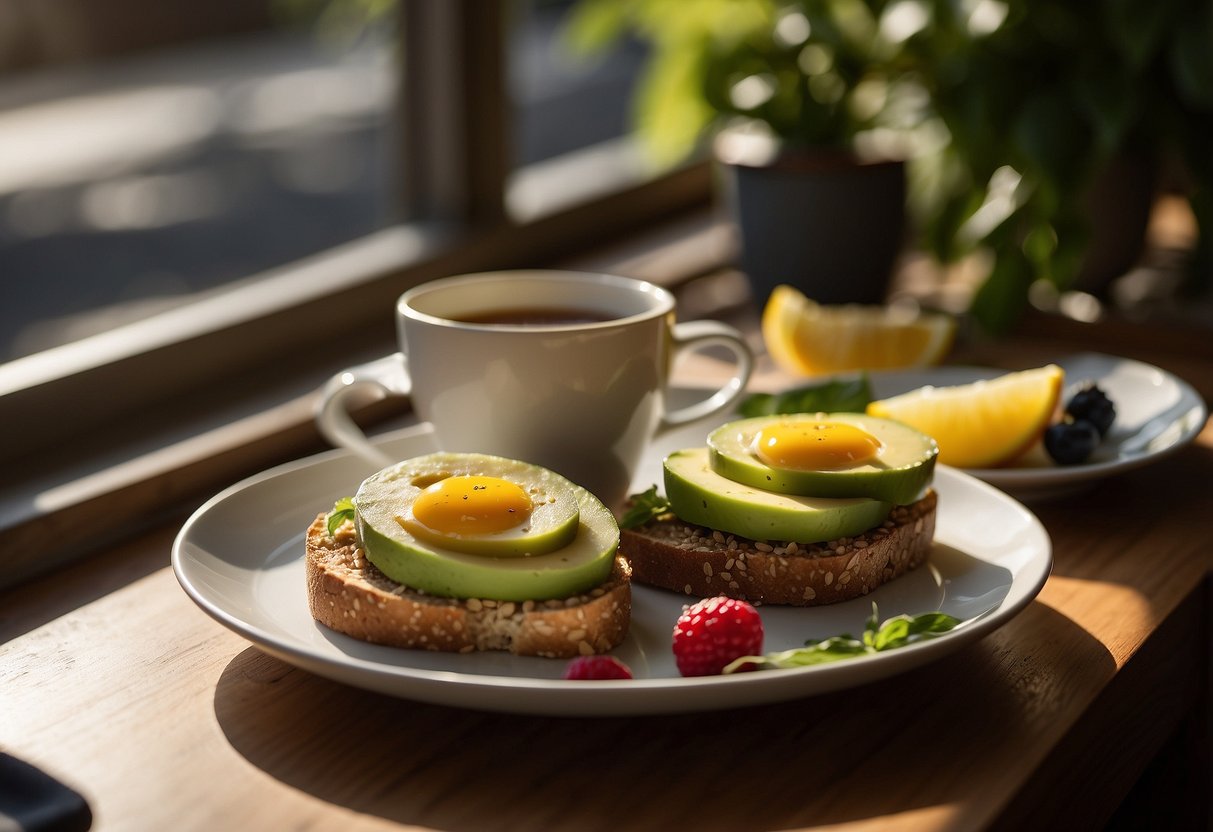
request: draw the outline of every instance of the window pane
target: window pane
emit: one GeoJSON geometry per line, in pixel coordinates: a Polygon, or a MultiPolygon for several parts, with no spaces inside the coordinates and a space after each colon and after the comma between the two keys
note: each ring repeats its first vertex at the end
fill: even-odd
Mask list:
{"type": "Polygon", "coordinates": [[[568,0],[534,0],[516,3],[508,40],[509,95],[511,100],[513,170],[506,207],[516,219],[523,219],[615,189],[651,175],[632,136],[632,95],[648,50],[636,40],[624,39],[599,55],[576,54],[561,28],[575,2],[568,0]]]}
{"type": "Polygon", "coordinates": [[[391,22],[385,15],[360,32],[317,33],[316,20],[283,19],[277,3],[109,0],[105,3],[42,2],[16,5],[0,0],[0,228],[0,277],[7,299],[0,307],[0,363],[113,327],[189,301],[226,284],[385,228],[393,218],[390,128],[396,75],[391,22]]]}

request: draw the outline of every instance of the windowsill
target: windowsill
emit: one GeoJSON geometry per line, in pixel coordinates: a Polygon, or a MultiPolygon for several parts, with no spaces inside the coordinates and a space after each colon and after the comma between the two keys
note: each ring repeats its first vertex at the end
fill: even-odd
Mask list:
{"type": "MultiPolygon", "coordinates": [[[[357,337],[343,337],[338,344],[327,340],[283,358],[247,368],[204,389],[185,392],[166,403],[150,404],[137,419],[106,419],[74,440],[38,450],[5,464],[11,474],[0,492],[0,550],[7,566],[0,585],[15,584],[163,518],[166,512],[185,513],[228,485],[263,469],[328,448],[312,423],[318,389],[336,370],[395,350],[390,299],[376,303],[383,325],[358,329],[357,337]]],[[[701,209],[613,245],[550,264],[556,267],[627,274],[674,287],[684,281],[719,269],[731,260],[734,244],[730,228],[710,211],[701,209]]],[[[370,268],[395,273],[393,296],[404,286],[433,276],[483,269],[477,253],[466,248],[436,261],[410,257],[425,248],[412,246],[393,229],[336,253],[326,262],[311,262],[277,276],[292,286],[333,284],[345,275],[370,268]]],[[[378,430],[408,418],[407,406],[395,402],[369,405],[358,417],[378,430]]],[[[214,310],[217,315],[250,315],[254,303],[224,304],[214,310]]],[[[712,303],[727,305],[740,299],[736,283],[713,295],[712,303]]],[[[683,309],[686,318],[711,314],[711,308],[683,309]]],[[[164,330],[149,323],[148,339],[164,330]]],[[[489,258],[501,243],[488,240],[489,258]]],[[[87,350],[73,360],[88,360],[87,350]]]]}

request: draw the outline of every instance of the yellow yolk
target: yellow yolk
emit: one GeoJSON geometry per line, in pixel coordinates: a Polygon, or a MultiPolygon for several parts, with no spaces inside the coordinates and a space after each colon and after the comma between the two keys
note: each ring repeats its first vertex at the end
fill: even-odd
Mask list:
{"type": "Polygon", "coordinates": [[[770,467],[800,470],[841,470],[862,464],[880,452],[881,444],[875,437],[853,426],[839,423],[778,423],[762,429],[756,436],[754,446],[756,456],[770,467]]]}
{"type": "Polygon", "coordinates": [[[523,524],[529,519],[533,506],[532,501],[524,489],[513,482],[496,477],[471,475],[448,477],[426,488],[415,500],[412,507],[414,519],[430,529],[445,534],[490,534],[506,531],[523,524]]]}

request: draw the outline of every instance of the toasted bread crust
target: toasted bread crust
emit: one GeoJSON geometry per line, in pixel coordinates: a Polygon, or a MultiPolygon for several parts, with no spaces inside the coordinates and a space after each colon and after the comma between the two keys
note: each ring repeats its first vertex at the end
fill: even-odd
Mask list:
{"type": "Polygon", "coordinates": [[[804,606],[831,604],[858,597],[920,565],[926,559],[934,535],[937,495],[932,491],[912,505],[895,507],[884,524],[856,537],[809,545],[761,542],[717,532],[673,518],[663,518],[621,533],[620,552],[630,561],[635,581],[699,597],[722,595],[758,603],[804,606]]]}
{"type": "Polygon", "coordinates": [[[558,658],[605,652],[619,644],[627,634],[631,608],[630,566],[618,556],[610,579],[584,595],[558,600],[514,603],[477,599],[454,599],[429,595],[393,582],[365,558],[356,541],[351,523],[338,530],[335,537],[328,535],[325,514],[319,514],[308,529],[306,539],[306,581],[309,606],[314,619],[329,628],[367,642],[398,647],[453,652],[504,650],[514,654],[558,658]]]}

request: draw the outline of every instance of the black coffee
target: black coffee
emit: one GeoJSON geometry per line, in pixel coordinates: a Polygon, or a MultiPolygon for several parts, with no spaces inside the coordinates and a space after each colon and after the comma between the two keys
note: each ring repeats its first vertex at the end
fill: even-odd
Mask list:
{"type": "Polygon", "coordinates": [[[556,326],[580,325],[608,321],[616,317],[600,311],[574,308],[520,307],[493,310],[465,315],[451,316],[451,319],[465,323],[497,325],[556,326]]]}

